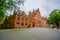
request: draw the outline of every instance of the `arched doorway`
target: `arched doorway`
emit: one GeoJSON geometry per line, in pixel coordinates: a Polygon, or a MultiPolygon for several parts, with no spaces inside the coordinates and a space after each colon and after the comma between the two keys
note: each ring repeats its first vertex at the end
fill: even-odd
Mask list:
{"type": "Polygon", "coordinates": [[[32,27],[35,27],[34,21],[32,27]]]}
{"type": "Polygon", "coordinates": [[[30,28],[30,24],[29,24],[27,28],[30,28]]]}

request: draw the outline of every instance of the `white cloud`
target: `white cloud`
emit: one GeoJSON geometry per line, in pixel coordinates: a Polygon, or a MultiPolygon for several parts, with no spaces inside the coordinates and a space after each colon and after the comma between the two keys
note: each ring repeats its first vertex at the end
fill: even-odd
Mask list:
{"type": "Polygon", "coordinates": [[[33,9],[35,9],[39,8],[41,12],[41,15],[44,16],[48,16],[52,10],[56,9],[60,9],[60,1],[58,0],[26,0],[24,4],[24,6],[21,6],[21,10],[23,10],[27,13],[29,11],[33,9]]]}

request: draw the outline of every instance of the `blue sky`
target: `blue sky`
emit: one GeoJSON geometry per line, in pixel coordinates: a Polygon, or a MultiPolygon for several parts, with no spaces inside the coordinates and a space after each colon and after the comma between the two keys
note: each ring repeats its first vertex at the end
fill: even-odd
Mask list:
{"type": "Polygon", "coordinates": [[[52,10],[56,9],[60,9],[60,0],[26,0],[24,3],[24,5],[22,5],[21,4],[20,9],[23,10],[28,14],[28,11],[32,10],[31,11],[34,9],[37,10],[35,9],[39,8],[42,16],[47,17],[48,17],[48,16],[51,12],[52,10]]]}

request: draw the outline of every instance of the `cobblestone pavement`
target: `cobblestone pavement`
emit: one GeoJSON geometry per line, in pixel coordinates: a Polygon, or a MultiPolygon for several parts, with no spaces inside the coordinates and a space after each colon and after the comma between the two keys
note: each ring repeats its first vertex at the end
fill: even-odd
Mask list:
{"type": "Polygon", "coordinates": [[[20,29],[12,29],[4,30],[0,30],[0,40],[60,40],[60,29],[56,29],[48,28],[22,28],[20,29]]]}

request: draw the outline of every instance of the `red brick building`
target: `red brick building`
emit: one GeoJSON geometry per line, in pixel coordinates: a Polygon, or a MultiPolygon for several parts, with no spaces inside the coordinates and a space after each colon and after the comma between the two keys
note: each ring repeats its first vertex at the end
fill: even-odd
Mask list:
{"type": "Polygon", "coordinates": [[[36,10],[31,11],[33,12],[29,11],[28,15],[28,17],[24,11],[23,11],[20,13],[18,13],[14,11],[13,15],[11,15],[8,17],[6,19],[4,23],[4,27],[13,28],[23,28],[34,27],[38,27],[45,26],[43,27],[47,26],[46,18],[42,17],[41,16],[41,12],[40,14],[39,8],[36,10]]]}

